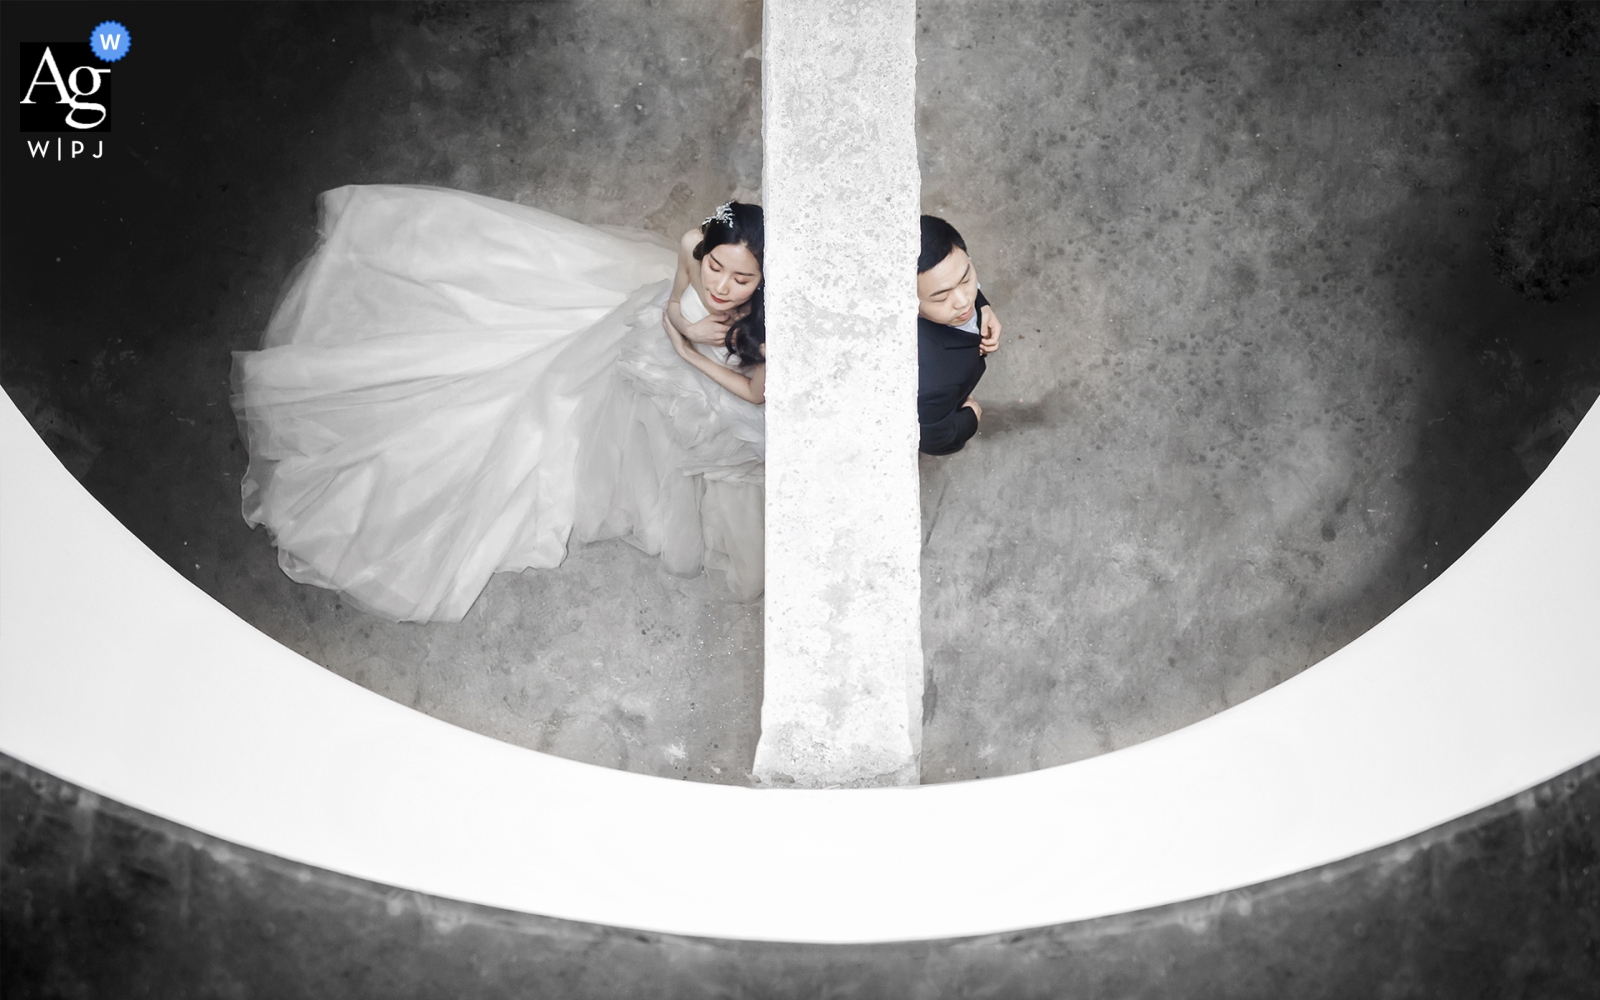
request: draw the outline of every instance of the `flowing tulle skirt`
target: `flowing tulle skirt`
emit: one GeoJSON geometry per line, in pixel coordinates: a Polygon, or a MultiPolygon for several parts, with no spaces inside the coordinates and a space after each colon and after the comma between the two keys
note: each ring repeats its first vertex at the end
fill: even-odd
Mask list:
{"type": "Polygon", "coordinates": [[[268,529],[290,578],[340,591],[357,605],[393,620],[460,620],[494,572],[557,566],[571,545],[621,536],[685,576],[710,568],[737,600],[762,593],[764,417],[761,408],[734,396],[676,357],[659,322],[677,260],[674,248],[646,232],[586,226],[528,207],[452,190],[416,186],[348,186],[320,196],[322,243],[294,274],[257,351],[234,354],[232,401],[251,460],[242,486],[244,518],[268,529]]]}

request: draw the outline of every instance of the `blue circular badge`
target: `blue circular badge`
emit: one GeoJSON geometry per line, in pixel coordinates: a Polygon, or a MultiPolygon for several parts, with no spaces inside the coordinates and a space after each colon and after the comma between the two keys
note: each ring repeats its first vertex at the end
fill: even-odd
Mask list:
{"type": "Polygon", "coordinates": [[[131,36],[125,27],[118,21],[109,20],[100,23],[91,31],[90,45],[95,55],[104,62],[115,62],[127,55],[131,40],[131,36]]]}

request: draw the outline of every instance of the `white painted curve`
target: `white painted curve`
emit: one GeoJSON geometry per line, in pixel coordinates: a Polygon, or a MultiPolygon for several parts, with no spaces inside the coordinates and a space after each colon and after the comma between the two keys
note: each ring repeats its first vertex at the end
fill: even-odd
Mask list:
{"type": "Polygon", "coordinates": [[[1443,575],[1365,636],[1280,686],[1205,721],[1135,747],[1069,765],[1006,778],[916,788],[773,792],[674,781],[594,767],[510,746],[419,714],[343,680],[272,641],[207,597],[145,548],[76,483],[6,399],[0,422],[0,750],[95,792],[223,839],[319,867],[426,893],[563,918],[692,935],[812,942],[862,942],[969,935],[1077,920],[1212,894],[1335,861],[1400,839],[1508,797],[1600,754],[1600,423],[1592,413],[1542,476],[1492,530],[1443,575]]]}

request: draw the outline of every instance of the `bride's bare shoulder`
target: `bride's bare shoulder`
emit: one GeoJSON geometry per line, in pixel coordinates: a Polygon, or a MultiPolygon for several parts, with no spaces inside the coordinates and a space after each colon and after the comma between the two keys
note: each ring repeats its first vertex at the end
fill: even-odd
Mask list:
{"type": "Polygon", "coordinates": [[[702,240],[702,234],[698,228],[687,231],[680,241],[680,250],[685,258],[692,257],[693,252],[702,240]]]}

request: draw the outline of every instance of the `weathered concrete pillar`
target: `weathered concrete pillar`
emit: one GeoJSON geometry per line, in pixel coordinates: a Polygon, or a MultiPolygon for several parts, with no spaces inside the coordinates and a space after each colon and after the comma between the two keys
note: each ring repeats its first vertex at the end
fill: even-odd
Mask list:
{"type": "Polygon", "coordinates": [[[921,740],[920,523],[916,440],[916,274],[920,180],[915,139],[915,0],[766,0],[763,31],[765,260],[768,334],[765,658],[762,732],[753,768],[759,784],[823,787],[917,783],[921,740]]]}

